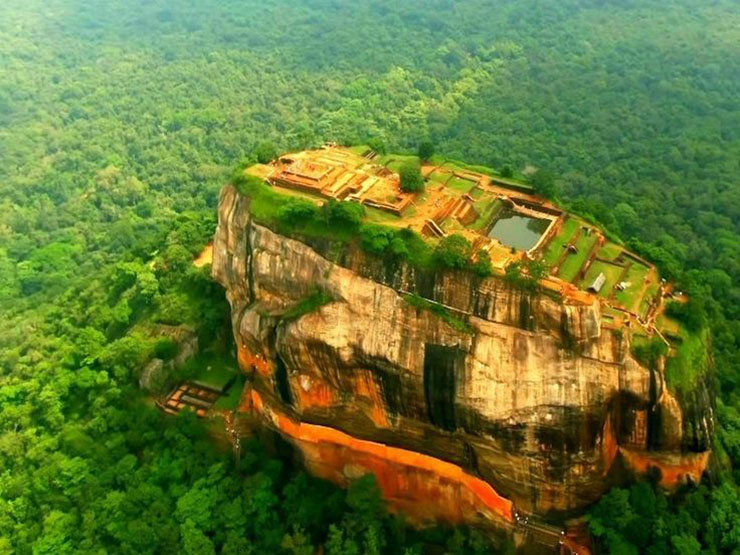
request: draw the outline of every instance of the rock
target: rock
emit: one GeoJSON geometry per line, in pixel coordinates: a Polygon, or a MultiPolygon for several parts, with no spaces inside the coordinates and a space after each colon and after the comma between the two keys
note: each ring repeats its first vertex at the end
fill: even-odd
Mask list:
{"type": "Polygon", "coordinates": [[[152,358],[142,370],[139,379],[139,387],[150,392],[156,392],[160,384],[166,381],[167,376],[169,373],[164,364],[164,360],[157,358],[152,358]]]}
{"type": "MultiPolygon", "coordinates": [[[[351,245],[338,248],[327,240],[289,238],[251,220],[248,200],[228,185],[222,192],[213,255],[213,276],[226,288],[241,368],[252,376],[247,385],[259,394],[259,410],[270,427],[278,429],[301,450],[309,467],[339,483],[364,471],[363,455],[351,446],[323,448],[293,434],[299,422],[329,428],[363,441],[405,450],[459,468],[469,480],[479,479],[525,512],[578,512],[607,490],[609,470],[622,445],[628,445],[631,454],[650,448],[678,454],[684,449],[682,407],[674,397],[656,394],[655,375],[632,358],[621,335],[601,326],[600,304],[566,303],[544,294],[525,294],[496,277],[481,279],[467,272],[424,272],[404,264],[387,265],[351,245]],[[332,301],[294,319],[284,320],[280,314],[318,291],[326,292],[332,301]],[[467,326],[453,326],[438,314],[409,304],[406,294],[414,294],[439,304],[467,326]],[[657,409],[666,415],[661,419],[647,417],[657,409]]],[[[374,459],[375,473],[392,472],[398,465],[382,466],[374,459]]],[[[459,483],[445,499],[461,495],[459,483]]],[[[389,490],[397,491],[404,484],[395,480],[389,490]]]]}

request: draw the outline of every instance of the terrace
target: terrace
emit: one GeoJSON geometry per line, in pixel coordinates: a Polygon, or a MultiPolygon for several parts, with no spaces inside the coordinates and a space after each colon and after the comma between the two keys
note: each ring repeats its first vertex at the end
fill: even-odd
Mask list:
{"type": "Polygon", "coordinates": [[[328,144],[323,148],[284,155],[269,165],[250,168],[248,172],[260,177],[285,194],[301,196],[320,203],[322,199],[357,202],[365,205],[368,220],[379,224],[414,229],[433,244],[446,235],[461,234],[477,249],[488,251],[494,269],[502,273],[511,262],[523,259],[541,260],[550,270],[550,276],[542,282],[544,287],[575,302],[591,302],[599,298],[611,326],[635,320],[641,327],[652,326],[660,312],[663,290],[654,267],[604,236],[597,227],[574,216],[562,212],[558,207],[534,194],[527,184],[499,178],[490,169],[438,158],[420,168],[425,182],[425,192],[407,193],[401,191],[397,172],[404,163],[418,160],[417,156],[393,154],[379,156],[364,146],[348,148],[328,144]]]}
{"type": "Polygon", "coordinates": [[[334,146],[326,146],[322,149],[305,151],[285,155],[272,162],[269,166],[250,168],[250,172],[265,179],[276,188],[303,193],[326,199],[349,200],[362,203],[372,208],[389,212],[399,217],[413,200],[413,195],[400,191],[400,179],[397,174],[361,155],[357,151],[334,146]]]}
{"type": "Polygon", "coordinates": [[[198,355],[186,363],[182,372],[191,377],[182,381],[167,394],[162,401],[157,403],[161,409],[170,414],[174,414],[187,409],[192,410],[198,417],[205,418],[211,409],[231,409],[235,407],[242,389],[244,378],[230,363],[226,363],[218,357],[211,357],[203,355],[198,355]]]}

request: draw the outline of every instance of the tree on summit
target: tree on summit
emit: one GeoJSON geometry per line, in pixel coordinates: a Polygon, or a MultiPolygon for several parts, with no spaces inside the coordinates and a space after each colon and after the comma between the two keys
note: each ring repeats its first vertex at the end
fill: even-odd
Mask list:
{"type": "Polygon", "coordinates": [[[418,155],[420,159],[426,161],[430,159],[434,154],[434,144],[430,141],[422,141],[418,147],[418,155]]]}
{"type": "Polygon", "coordinates": [[[440,265],[446,268],[459,269],[463,269],[467,267],[472,251],[472,247],[470,243],[466,238],[459,234],[452,234],[441,239],[435,249],[434,254],[436,259],[440,265]]]}
{"type": "Polygon", "coordinates": [[[263,141],[257,145],[254,151],[254,155],[259,163],[265,164],[268,163],[275,158],[278,154],[276,146],[272,142],[263,141]]]}
{"type": "Polygon", "coordinates": [[[551,199],[555,197],[557,193],[557,187],[555,184],[555,175],[546,170],[539,169],[529,176],[528,181],[536,193],[546,198],[551,199]]]}
{"type": "Polygon", "coordinates": [[[410,160],[403,163],[399,169],[399,173],[401,181],[401,189],[405,192],[422,192],[424,189],[424,184],[421,172],[421,168],[418,161],[410,160]]]}

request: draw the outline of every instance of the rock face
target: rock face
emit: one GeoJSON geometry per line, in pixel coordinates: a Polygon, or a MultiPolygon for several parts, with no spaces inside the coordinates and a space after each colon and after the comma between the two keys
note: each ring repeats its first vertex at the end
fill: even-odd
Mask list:
{"type": "Polygon", "coordinates": [[[423,502],[443,490],[449,505],[465,498],[472,507],[478,498],[481,511],[511,520],[512,507],[503,503],[486,512],[486,502],[468,492],[484,485],[525,513],[575,512],[596,499],[608,488],[610,469],[621,451],[680,457],[680,466],[696,480],[706,462],[707,438],[711,427],[706,417],[702,428],[694,415],[688,438],[680,404],[665,388],[660,369],[645,369],[632,358],[624,335],[601,327],[599,304],[566,304],[551,296],[526,294],[495,278],[482,279],[465,272],[422,272],[405,264],[388,265],[351,246],[278,234],[250,218],[249,200],[227,185],[221,195],[218,226],[213,245],[213,276],[226,288],[241,367],[248,375],[253,409],[300,449],[310,470],[341,483],[364,472],[374,471],[385,494],[409,513],[420,509],[421,517],[471,520],[476,510],[425,514],[423,502]],[[369,444],[407,452],[410,459],[385,457],[375,449],[372,465],[360,454],[369,444]],[[329,301],[309,311],[299,310],[320,291],[329,301]],[[441,476],[431,461],[458,468],[459,477],[441,476]],[[423,298],[445,308],[430,311],[409,300],[423,298]],[[418,484],[434,474],[443,482],[437,490],[418,484]],[[304,435],[311,426],[342,435],[304,435]],[[412,471],[407,468],[415,453],[422,457],[412,471]],[[685,460],[695,456],[704,458],[691,467],[685,460]]]}

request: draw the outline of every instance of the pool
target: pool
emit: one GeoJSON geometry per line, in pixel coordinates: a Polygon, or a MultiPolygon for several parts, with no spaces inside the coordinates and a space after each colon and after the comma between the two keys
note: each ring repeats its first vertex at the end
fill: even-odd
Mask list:
{"type": "Polygon", "coordinates": [[[534,246],[548,227],[551,222],[547,219],[536,218],[520,214],[508,209],[501,212],[501,215],[495,220],[488,233],[488,237],[498,240],[504,245],[519,250],[529,250],[534,246]]]}

